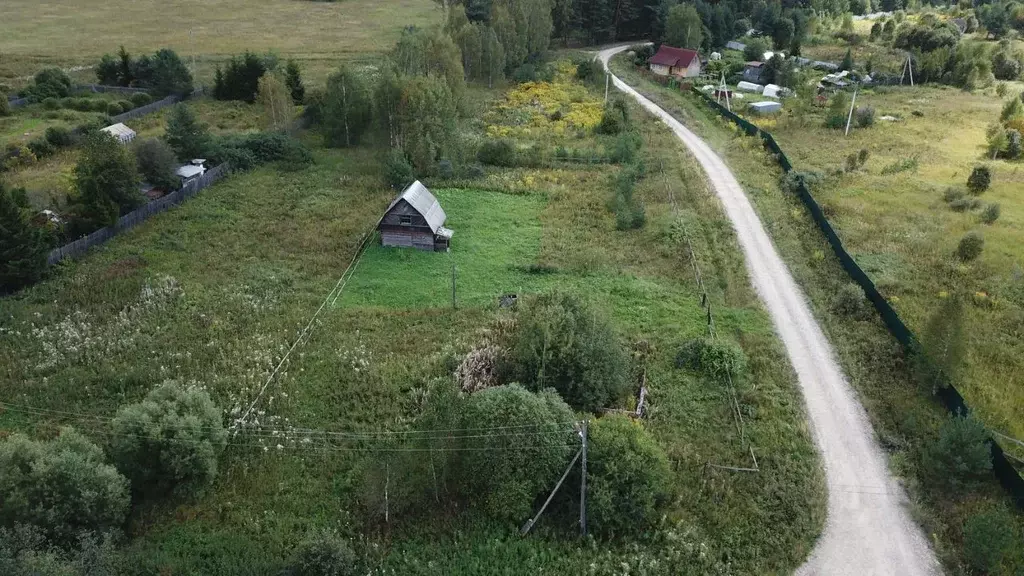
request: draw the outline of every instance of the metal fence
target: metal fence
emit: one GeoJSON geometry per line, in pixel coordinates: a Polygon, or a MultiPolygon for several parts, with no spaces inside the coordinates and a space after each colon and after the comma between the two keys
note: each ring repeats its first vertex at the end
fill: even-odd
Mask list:
{"type": "Polygon", "coordinates": [[[127,112],[111,117],[111,123],[122,123],[139,117],[144,116],[181,101],[180,96],[172,95],[165,98],[131,110],[127,112]]]}
{"type": "MultiPolygon", "coordinates": [[[[868,276],[849,253],[808,188],[801,179],[796,193],[806,207],[838,258],[841,265],[855,283],[859,285],[880,316],[887,329],[903,347],[907,354],[912,356],[920,353],[920,345],[916,337],[881,294],[868,276]]],[[[694,88],[693,92],[719,114],[737,125],[748,135],[760,137],[767,149],[771,151],[785,172],[791,172],[793,166],[772,135],[730,111],[699,90],[694,88]]],[[[994,473],[1020,509],[1024,509],[1024,481],[1011,463],[997,442],[989,438],[994,473]]],[[[964,399],[952,383],[947,381],[945,386],[938,386],[937,396],[952,414],[966,415],[969,411],[964,399]]]]}
{"type": "Polygon", "coordinates": [[[95,84],[78,84],[71,89],[75,93],[87,92],[98,93],[116,93],[129,95],[139,93],[148,93],[148,90],[136,87],[128,87],[107,85],[95,84]]]}
{"type": "Polygon", "coordinates": [[[179,204],[195,195],[200,191],[220,180],[230,173],[230,167],[226,162],[209,170],[198,178],[188,183],[180,189],[154,201],[150,202],[134,211],[119,218],[115,225],[103,228],[70,243],[52,250],[49,254],[47,260],[48,265],[52,265],[66,258],[76,258],[86,253],[90,248],[104,243],[115,236],[136,226],[151,216],[159,213],[179,204]]]}

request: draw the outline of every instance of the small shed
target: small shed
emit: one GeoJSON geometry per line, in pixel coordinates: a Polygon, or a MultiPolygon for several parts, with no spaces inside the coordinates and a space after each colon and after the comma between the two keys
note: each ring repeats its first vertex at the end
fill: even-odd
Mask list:
{"type": "Polygon", "coordinates": [[[764,63],[757,61],[746,62],[742,75],[744,80],[750,83],[759,83],[764,69],[764,63]]]}
{"type": "Polygon", "coordinates": [[[749,105],[752,112],[761,115],[775,113],[781,111],[782,107],[781,103],[772,101],[764,101],[760,102],[754,102],[749,105]]]}
{"type": "Polygon", "coordinates": [[[410,247],[428,251],[448,251],[453,231],[443,226],[446,220],[446,214],[433,194],[420,181],[415,181],[393,200],[385,212],[378,226],[381,236],[381,245],[386,246],[410,247]]]}
{"type": "Polygon", "coordinates": [[[681,78],[687,78],[699,76],[701,71],[701,65],[699,55],[695,50],[678,48],[662,45],[657,52],[650,60],[650,68],[653,73],[660,75],[669,75],[681,78]]]}
{"type": "Polygon", "coordinates": [[[180,179],[181,177],[182,185],[186,184],[205,173],[205,159],[193,159],[190,163],[180,166],[175,172],[180,179]]]}
{"type": "Polygon", "coordinates": [[[737,84],[737,89],[749,92],[754,92],[759,94],[763,92],[764,88],[762,85],[746,81],[742,81],[737,84]]]}
{"type": "Polygon", "coordinates": [[[136,132],[122,123],[117,123],[106,127],[101,130],[101,131],[110,135],[117,139],[122,144],[127,144],[136,138],[136,132]]]}

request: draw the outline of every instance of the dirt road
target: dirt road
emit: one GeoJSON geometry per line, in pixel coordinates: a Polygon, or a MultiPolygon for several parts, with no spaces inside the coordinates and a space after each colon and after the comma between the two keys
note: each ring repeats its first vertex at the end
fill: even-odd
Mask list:
{"type": "MultiPolygon", "coordinates": [[[[646,109],[667,124],[701,164],[736,231],[753,284],[770,315],[798,377],[816,444],[824,462],[829,496],[826,528],[807,562],[796,572],[800,575],[870,576],[875,575],[926,576],[941,571],[924,535],[908,514],[905,495],[890,473],[865,412],[838,365],[831,346],[816,321],[803,294],[780,257],[745,194],[726,164],[709,146],[670,115],[612,75],[615,87],[636,99],[646,109]]],[[[626,47],[603,49],[598,55],[606,68],[609,58],[626,47]]]]}

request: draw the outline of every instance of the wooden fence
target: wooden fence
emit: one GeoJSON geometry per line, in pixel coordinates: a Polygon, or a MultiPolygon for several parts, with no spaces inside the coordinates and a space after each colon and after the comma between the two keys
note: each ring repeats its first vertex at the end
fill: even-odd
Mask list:
{"type": "Polygon", "coordinates": [[[136,226],[151,216],[159,213],[179,204],[228,175],[230,171],[230,167],[226,162],[209,170],[198,178],[190,182],[180,189],[172,193],[151,202],[119,218],[114,226],[103,228],[70,243],[52,250],[49,254],[47,260],[48,265],[53,265],[66,258],[76,258],[86,253],[90,248],[104,243],[115,236],[136,226]]]}
{"type": "Polygon", "coordinates": [[[96,93],[116,93],[129,95],[139,93],[148,93],[148,90],[142,88],[117,86],[94,84],[80,84],[73,87],[72,92],[75,93],[89,92],[96,93]]]}
{"type": "Polygon", "coordinates": [[[165,98],[131,110],[115,116],[111,117],[111,123],[122,123],[139,117],[144,116],[181,101],[182,97],[172,95],[165,98]]]}

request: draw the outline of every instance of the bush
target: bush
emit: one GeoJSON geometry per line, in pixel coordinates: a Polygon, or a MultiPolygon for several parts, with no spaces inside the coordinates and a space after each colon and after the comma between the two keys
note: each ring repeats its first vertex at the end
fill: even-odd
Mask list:
{"type": "Polygon", "coordinates": [[[37,159],[41,159],[53,155],[57,150],[47,141],[45,137],[41,136],[34,139],[28,142],[27,146],[37,159]]]}
{"type": "Polygon", "coordinates": [[[628,131],[618,135],[613,142],[607,154],[610,160],[615,163],[630,163],[634,161],[637,152],[642,144],[642,139],[636,132],[628,131]]]}
{"type": "Polygon", "coordinates": [[[133,93],[129,98],[132,104],[136,107],[141,107],[150,104],[153,100],[151,96],[146,93],[141,92],[137,93],[133,93]]]}
{"type": "Polygon", "coordinates": [[[672,474],[666,454],[641,424],[621,415],[607,415],[591,422],[588,431],[588,490],[587,507],[589,525],[595,533],[606,537],[638,535],[658,522],[661,508],[669,501],[672,474]]]}
{"type": "Polygon", "coordinates": [[[51,97],[43,99],[42,104],[43,108],[47,110],[56,110],[60,108],[60,102],[57,98],[51,97]]]}
{"type": "Polygon", "coordinates": [[[7,95],[4,91],[0,91],[0,117],[5,117],[11,115],[11,107],[7,95]]]}
{"type": "Polygon", "coordinates": [[[968,564],[976,570],[987,573],[993,572],[998,568],[1006,554],[1014,543],[1014,523],[1012,515],[1003,509],[999,508],[976,514],[968,519],[964,528],[964,557],[968,564]]]}
{"type": "Polygon", "coordinates": [[[943,194],[943,200],[948,203],[950,203],[962,199],[966,194],[964,190],[956,186],[950,186],[946,188],[943,194]]]}
{"type": "Polygon", "coordinates": [[[601,134],[614,135],[619,134],[625,127],[624,119],[621,113],[613,108],[609,107],[604,110],[601,121],[595,129],[597,133],[601,134]]]}
{"type": "Polygon", "coordinates": [[[155,187],[168,191],[179,189],[180,181],[176,173],[178,163],[174,153],[164,141],[154,138],[138,140],[133,144],[133,149],[140,174],[144,180],[155,187]]]}
{"type": "Polygon", "coordinates": [[[599,82],[603,82],[605,73],[601,63],[594,59],[586,59],[577,63],[576,70],[576,78],[585,83],[596,84],[599,82]]]}
{"type": "Polygon", "coordinates": [[[959,242],[956,253],[961,260],[966,262],[976,259],[982,252],[984,244],[984,240],[981,234],[975,231],[969,231],[959,242]]]}
{"type": "Polygon", "coordinates": [[[134,109],[135,107],[131,101],[127,100],[120,100],[116,102],[122,112],[120,113],[125,113],[130,111],[134,109]]]}
{"type": "Polygon", "coordinates": [[[108,115],[112,116],[116,116],[122,114],[122,109],[120,105],[116,102],[109,102],[105,104],[105,110],[108,115]]]}
{"type": "Polygon", "coordinates": [[[383,172],[384,181],[387,186],[395,190],[399,190],[403,189],[415,180],[415,174],[412,166],[402,150],[397,148],[392,148],[388,153],[384,161],[383,172]]]}
{"type": "Polygon", "coordinates": [[[324,531],[313,535],[299,546],[294,559],[284,572],[285,576],[355,576],[363,573],[360,561],[348,542],[334,532],[324,531]]]}
{"type": "Polygon", "coordinates": [[[963,212],[975,209],[980,205],[980,201],[976,198],[960,198],[949,202],[949,208],[955,212],[963,212]]]}
{"type": "Polygon", "coordinates": [[[858,127],[864,128],[872,126],[874,122],[875,112],[874,108],[869,106],[865,106],[863,107],[857,107],[855,113],[855,119],[858,127]]]}
{"type": "Polygon", "coordinates": [[[510,358],[516,379],[532,390],[540,390],[553,386],[575,410],[595,411],[622,397],[627,389],[628,359],[608,321],[576,296],[558,293],[550,293],[537,296],[523,306],[519,313],[519,322],[510,351],[510,358]]]}
{"type": "Polygon", "coordinates": [[[72,133],[68,128],[61,126],[51,126],[45,130],[45,137],[48,142],[56,148],[68,147],[74,144],[74,137],[72,133]]]}
{"type": "Polygon", "coordinates": [[[450,179],[454,177],[454,167],[451,161],[447,159],[442,159],[438,164],[438,175],[442,178],[446,179],[450,179]]]}
{"type": "Polygon", "coordinates": [[[990,203],[985,208],[980,217],[981,221],[985,224],[992,224],[999,218],[1001,211],[1000,204],[996,203],[990,203]]]}
{"type": "Polygon", "coordinates": [[[730,342],[705,338],[699,338],[685,342],[676,356],[675,362],[676,368],[686,368],[697,371],[710,378],[724,382],[731,377],[734,381],[745,374],[747,363],[746,355],[740,347],[730,342]]]}
{"type": "Polygon", "coordinates": [[[464,451],[458,466],[460,479],[455,483],[464,485],[469,497],[483,504],[484,509],[494,518],[517,523],[530,515],[534,501],[558,480],[578,444],[573,426],[574,413],[552,389],[532,394],[517,383],[478,390],[469,396],[462,411],[461,427],[472,429],[504,429],[523,430],[526,426],[530,431],[529,436],[510,434],[494,434],[462,446],[476,449],[464,451]]]}
{"type": "Polygon", "coordinates": [[[988,434],[982,423],[973,416],[953,416],[942,426],[938,438],[924,449],[922,456],[922,468],[929,480],[950,494],[958,494],[970,489],[988,475],[992,466],[990,449],[987,443],[988,434]]]}
{"type": "Polygon", "coordinates": [[[1006,147],[1004,155],[1007,158],[1015,160],[1020,158],[1024,153],[1024,143],[1022,143],[1022,135],[1018,130],[1010,128],[1005,131],[1006,137],[1006,147]]]}
{"type": "Polygon", "coordinates": [[[68,75],[58,68],[47,68],[37,73],[33,79],[33,84],[26,88],[25,93],[26,97],[35,102],[41,102],[49,98],[53,98],[57,99],[69,96],[72,83],[68,75]]]}
{"type": "Polygon", "coordinates": [[[128,483],[113,466],[104,463],[102,450],[72,429],[64,428],[56,439],[48,442],[36,442],[18,434],[0,442],[0,502],[0,524],[7,525],[18,523],[34,526],[43,532],[49,540],[57,544],[66,545],[76,544],[81,531],[106,531],[120,529],[129,508],[128,483]]]}
{"type": "Polygon", "coordinates": [[[989,167],[984,165],[974,167],[967,181],[967,186],[971,193],[978,195],[982,193],[988,189],[991,183],[991,171],[989,167]]]}
{"type": "Polygon", "coordinates": [[[179,495],[195,495],[211,484],[217,473],[217,459],[227,442],[227,433],[222,426],[221,414],[206,392],[196,387],[184,388],[174,382],[166,382],[149,393],[143,401],[120,409],[112,424],[111,454],[117,466],[131,480],[134,491],[145,494],[158,494],[172,492],[179,495]]]}
{"type": "Polygon", "coordinates": [[[515,145],[511,140],[505,139],[497,139],[495,140],[488,140],[483,143],[478,151],[477,158],[482,164],[505,167],[514,167],[517,163],[518,152],[515,145]]]}
{"type": "Polygon", "coordinates": [[[512,78],[516,83],[535,82],[538,78],[537,69],[532,63],[524,63],[515,69],[512,74],[512,78]]]}
{"type": "Polygon", "coordinates": [[[830,306],[831,310],[837,314],[844,315],[856,318],[862,318],[867,310],[867,302],[865,294],[862,288],[858,285],[851,282],[843,285],[836,293],[833,297],[830,306]]]}
{"type": "Polygon", "coordinates": [[[88,109],[95,112],[99,112],[110,115],[110,103],[106,100],[98,98],[92,99],[87,97],[84,101],[88,102],[88,109]]]}

